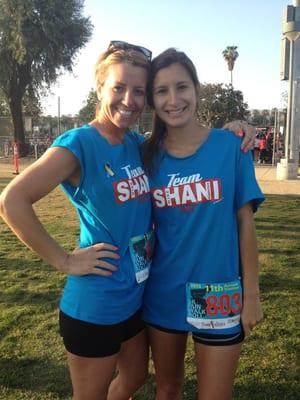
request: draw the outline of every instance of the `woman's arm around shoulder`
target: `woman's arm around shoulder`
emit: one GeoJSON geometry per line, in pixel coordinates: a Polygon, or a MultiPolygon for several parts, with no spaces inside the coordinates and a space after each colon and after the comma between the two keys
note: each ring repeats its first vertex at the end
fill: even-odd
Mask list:
{"type": "Polygon", "coordinates": [[[251,149],[253,148],[256,134],[256,130],[255,127],[249,124],[245,121],[237,120],[227,123],[223,126],[223,129],[232,131],[233,132],[238,136],[239,136],[243,138],[241,145],[241,150],[246,153],[247,152],[251,149]]]}

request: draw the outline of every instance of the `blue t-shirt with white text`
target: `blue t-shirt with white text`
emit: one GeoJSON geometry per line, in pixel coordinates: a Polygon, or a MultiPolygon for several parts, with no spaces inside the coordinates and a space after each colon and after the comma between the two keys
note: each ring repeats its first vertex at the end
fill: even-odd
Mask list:
{"type": "Polygon", "coordinates": [[[234,334],[240,330],[240,323],[236,323],[235,313],[240,312],[241,293],[239,292],[240,268],[237,216],[237,211],[245,204],[252,201],[255,210],[264,198],[256,182],[251,153],[245,154],[240,150],[241,140],[232,133],[217,129],[213,129],[206,140],[193,155],[182,158],[177,158],[162,150],[157,158],[158,168],[149,179],[151,191],[157,243],[151,268],[151,273],[146,286],[143,305],[143,317],[146,322],[166,328],[188,331],[201,331],[205,333],[234,334]]]}
{"type": "Polygon", "coordinates": [[[86,247],[97,243],[104,242],[117,246],[121,260],[106,259],[107,262],[117,265],[118,271],[107,277],[92,275],[79,276],[69,275],[64,290],[60,305],[61,310],[71,317],[96,324],[113,324],[125,320],[141,307],[145,281],[138,283],[129,244],[132,237],[146,234],[151,229],[151,206],[148,180],[142,168],[139,150],[139,145],[143,139],[142,135],[132,132],[126,133],[122,144],[111,145],[94,127],[89,125],[67,131],[56,139],[51,146],[66,148],[75,156],[80,166],[81,180],[78,187],[74,187],[66,181],[62,183],[63,188],[77,211],[80,223],[80,234],[79,247],[86,247]]]}

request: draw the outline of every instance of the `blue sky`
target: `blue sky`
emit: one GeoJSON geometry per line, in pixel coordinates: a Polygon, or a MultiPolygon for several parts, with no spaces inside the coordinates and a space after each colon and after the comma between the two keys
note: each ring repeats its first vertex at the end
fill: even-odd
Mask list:
{"type": "Polygon", "coordinates": [[[235,89],[241,90],[249,107],[263,109],[281,106],[281,94],[286,88],[286,83],[280,81],[280,50],[282,17],[285,6],[293,4],[293,0],[172,0],[86,0],[84,14],[91,17],[94,28],[92,39],[78,55],[73,74],[66,74],[60,78],[59,83],[51,88],[52,95],[43,100],[44,113],[57,115],[57,99],[60,95],[61,114],[76,114],[83,105],[90,89],[94,87],[93,68],[98,55],[107,47],[110,40],[123,40],[147,47],[152,50],[154,56],[169,47],[175,47],[186,52],[197,67],[200,81],[204,83],[230,82],[230,74],[221,52],[229,45],[237,45],[239,54],[233,73],[233,82],[235,89]]]}

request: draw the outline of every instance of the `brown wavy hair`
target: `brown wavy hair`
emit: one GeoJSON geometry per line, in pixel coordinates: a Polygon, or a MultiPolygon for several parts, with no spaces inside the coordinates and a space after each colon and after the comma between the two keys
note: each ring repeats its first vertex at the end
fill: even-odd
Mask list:
{"type": "MultiPolygon", "coordinates": [[[[154,108],[153,95],[153,85],[156,75],[161,69],[166,68],[175,63],[179,64],[186,69],[195,86],[196,92],[199,93],[200,84],[195,66],[188,56],[183,52],[179,51],[174,48],[169,48],[152,60],[147,89],[147,102],[153,110],[154,108]]],[[[154,160],[161,154],[162,148],[162,141],[166,134],[166,125],[156,114],[154,109],[153,114],[153,118],[152,133],[148,140],[142,145],[142,157],[145,169],[148,174],[152,174],[157,167],[157,162],[154,160]]],[[[197,108],[198,110],[198,103],[197,108]]]]}

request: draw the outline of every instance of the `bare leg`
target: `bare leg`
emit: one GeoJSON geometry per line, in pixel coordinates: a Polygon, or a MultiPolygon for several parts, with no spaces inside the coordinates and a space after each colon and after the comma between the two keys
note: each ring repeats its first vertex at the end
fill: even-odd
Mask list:
{"type": "Polygon", "coordinates": [[[107,400],[128,400],[145,382],[148,376],[148,366],[149,354],[148,341],[146,335],[146,331],[145,329],[134,337],[123,343],[118,356],[118,375],[112,382],[109,388],[107,400]]]}
{"type": "Polygon", "coordinates": [[[83,357],[68,353],[68,360],[70,371],[73,388],[73,400],[106,400],[109,386],[115,371],[117,360],[117,355],[105,357],[93,358],[83,357]]]}
{"type": "Polygon", "coordinates": [[[156,389],[156,400],[180,400],[182,397],[182,389],[184,378],[184,359],[186,348],[187,338],[187,334],[177,334],[167,333],[151,327],[148,328],[151,349],[155,370],[155,376],[157,388],[156,389]]]}
{"type": "Polygon", "coordinates": [[[198,391],[198,400],[231,400],[234,378],[241,350],[241,343],[229,346],[207,346],[199,343],[195,343],[195,347],[197,371],[198,391]]]}

